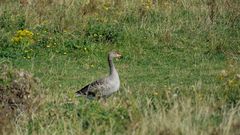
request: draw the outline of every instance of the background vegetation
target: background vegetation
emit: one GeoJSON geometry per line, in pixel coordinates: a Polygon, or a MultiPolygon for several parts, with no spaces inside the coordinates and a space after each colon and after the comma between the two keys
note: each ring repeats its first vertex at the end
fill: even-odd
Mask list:
{"type": "MultiPolygon", "coordinates": [[[[1,68],[0,91],[12,90],[14,80],[18,80],[22,75],[21,69],[31,72],[39,81],[38,86],[30,91],[34,97],[24,99],[34,103],[35,109],[28,108],[33,112],[28,113],[22,109],[16,111],[9,122],[11,126],[5,127],[3,123],[0,128],[4,134],[125,134],[142,135],[148,134],[171,135],[197,135],[202,134],[221,135],[236,135],[240,133],[240,56],[240,4],[238,0],[135,0],[129,1],[125,0],[33,0],[0,0],[0,65],[7,65],[1,68]],[[124,57],[120,60],[115,62],[120,75],[121,83],[120,91],[109,98],[106,105],[100,101],[90,100],[75,97],[74,92],[88,83],[108,73],[106,60],[107,54],[110,50],[119,50],[124,57]]],[[[4,96],[0,96],[2,105],[0,117],[5,117],[1,114],[7,114],[3,106],[9,100],[2,100],[4,96]]],[[[26,86],[30,86],[32,81],[27,81],[26,86]]]]}

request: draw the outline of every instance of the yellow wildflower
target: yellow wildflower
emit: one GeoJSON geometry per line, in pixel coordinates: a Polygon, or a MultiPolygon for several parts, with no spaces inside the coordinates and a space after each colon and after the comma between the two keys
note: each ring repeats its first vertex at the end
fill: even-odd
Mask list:
{"type": "Polygon", "coordinates": [[[107,7],[104,8],[107,12],[109,8],[107,7]]]}
{"type": "Polygon", "coordinates": [[[146,9],[149,9],[150,8],[149,5],[146,5],[146,9]]]}
{"type": "Polygon", "coordinates": [[[26,30],[19,30],[17,31],[17,35],[15,36],[21,37],[25,37],[32,38],[33,34],[31,31],[24,29],[26,30]]]}
{"type": "Polygon", "coordinates": [[[10,40],[14,43],[19,43],[21,41],[22,37],[14,37],[10,40]]]}
{"type": "Polygon", "coordinates": [[[236,83],[236,81],[234,80],[228,80],[228,86],[233,87],[236,83]]]}
{"type": "Polygon", "coordinates": [[[33,42],[33,38],[32,40],[34,34],[32,34],[34,33],[28,30],[24,29],[25,30],[18,30],[15,35],[11,40],[13,43],[18,43],[22,41],[23,39],[28,41],[29,45],[30,44],[33,42]]]}

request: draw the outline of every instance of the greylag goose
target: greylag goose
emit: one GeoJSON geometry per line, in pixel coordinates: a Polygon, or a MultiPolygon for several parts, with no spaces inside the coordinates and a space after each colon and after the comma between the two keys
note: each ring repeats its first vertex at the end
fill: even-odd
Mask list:
{"type": "Polygon", "coordinates": [[[104,98],[108,97],[119,89],[120,85],[120,82],[118,73],[115,67],[113,62],[113,58],[118,58],[122,55],[116,52],[112,51],[113,52],[109,52],[108,57],[108,65],[109,63],[110,72],[108,76],[95,81],[87,85],[78,91],[76,93],[77,96],[81,96],[84,95],[88,97],[99,98],[104,98]]]}

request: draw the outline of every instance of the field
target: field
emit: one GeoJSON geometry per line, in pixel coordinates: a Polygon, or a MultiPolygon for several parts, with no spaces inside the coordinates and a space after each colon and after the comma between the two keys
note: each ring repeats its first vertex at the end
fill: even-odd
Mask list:
{"type": "Polygon", "coordinates": [[[98,0],[22,0],[18,1],[10,0],[0,0],[0,7],[0,92],[0,112],[0,129],[2,134],[55,134],[59,135],[76,134],[86,135],[84,134],[103,135],[107,134],[152,135],[239,135],[240,131],[240,10],[240,2],[236,0],[142,0],[108,0],[104,1],[98,0]],[[108,74],[107,53],[113,50],[121,52],[123,58],[113,61],[119,73],[121,82],[120,90],[107,99],[106,103],[100,100],[90,100],[83,97],[76,97],[75,92],[92,81],[108,74]],[[25,91],[30,96],[17,96],[24,101],[15,102],[15,98],[10,100],[17,105],[7,110],[8,100],[4,100],[4,91],[19,91],[19,89],[25,91]],[[14,80],[19,80],[16,85],[14,80]]]}

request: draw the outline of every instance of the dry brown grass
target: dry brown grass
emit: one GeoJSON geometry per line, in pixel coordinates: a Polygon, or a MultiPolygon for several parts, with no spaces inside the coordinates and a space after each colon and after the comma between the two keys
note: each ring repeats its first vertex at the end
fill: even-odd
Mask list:
{"type": "Polygon", "coordinates": [[[30,116],[31,114],[35,112],[38,107],[39,103],[39,95],[36,95],[36,88],[40,88],[36,86],[37,84],[37,80],[29,73],[28,72],[15,70],[10,67],[6,65],[1,65],[0,72],[1,75],[0,80],[1,81],[0,88],[0,119],[0,129],[1,133],[10,133],[12,130],[17,117],[21,117],[21,115],[26,115],[30,116]]]}

